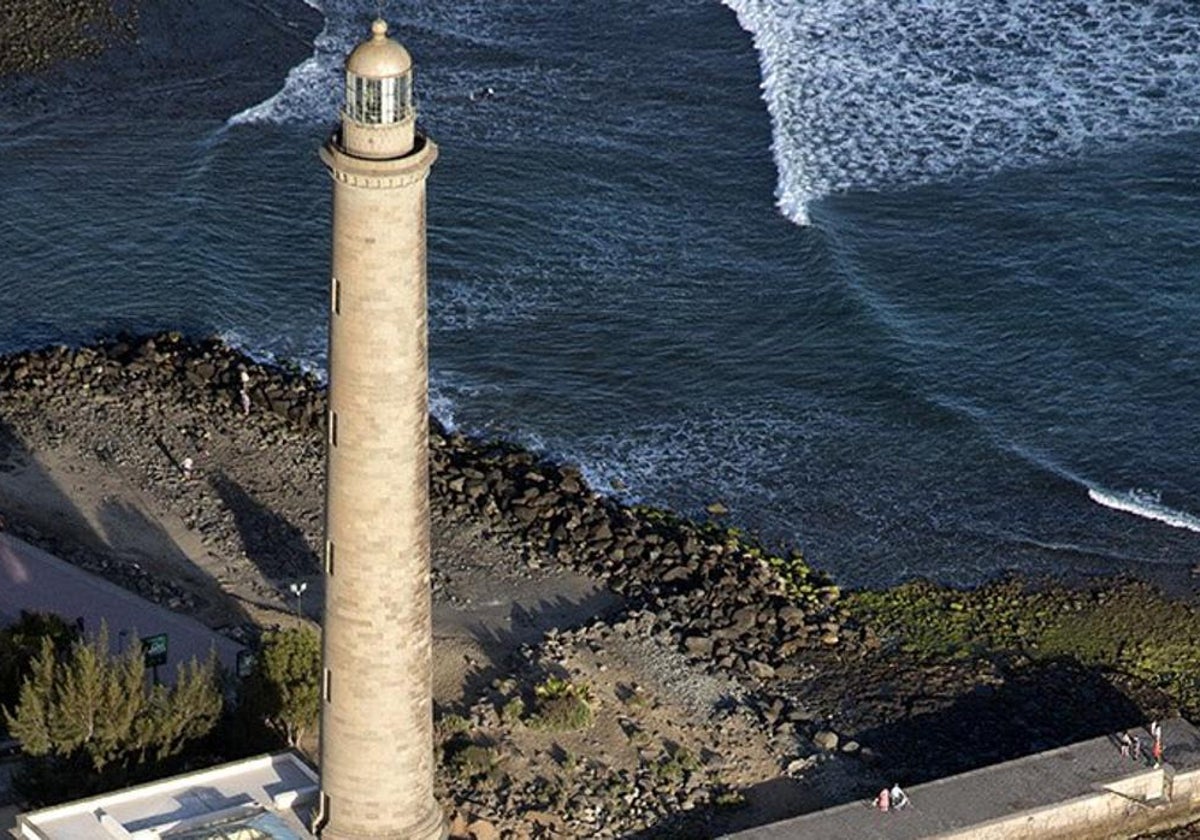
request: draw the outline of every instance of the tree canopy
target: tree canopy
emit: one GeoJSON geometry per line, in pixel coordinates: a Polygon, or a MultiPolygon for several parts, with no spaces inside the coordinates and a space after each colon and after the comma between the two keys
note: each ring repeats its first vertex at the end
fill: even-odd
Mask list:
{"type": "Polygon", "coordinates": [[[293,747],[298,746],[305,733],[315,727],[319,716],[321,659],[320,638],[315,631],[306,626],[266,632],[249,681],[249,693],[247,699],[255,713],[293,747]]]}
{"type": "Polygon", "coordinates": [[[94,638],[76,640],[65,653],[59,651],[50,637],[45,637],[28,676],[22,681],[15,711],[3,710],[10,734],[19,741],[26,755],[74,765],[86,764],[98,774],[113,765],[130,769],[151,760],[161,761],[180,752],[185,744],[210,732],[220,718],[223,702],[213,653],[203,664],[194,660],[177,666],[174,685],[148,685],[141,648],[135,645],[120,654],[110,654],[107,628],[104,624],[94,638]]]}

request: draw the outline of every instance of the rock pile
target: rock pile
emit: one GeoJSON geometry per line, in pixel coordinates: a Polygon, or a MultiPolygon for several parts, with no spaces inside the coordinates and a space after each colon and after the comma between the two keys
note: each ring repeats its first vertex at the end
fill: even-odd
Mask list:
{"type": "MultiPolygon", "coordinates": [[[[433,419],[430,432],[431,499],[436,513],[452,520],[480,520],[494,537],[520,549],[529,565],[541,564],[547,557],[602,580],[637,608],[653,615],[656,628],[667,630],[681,650],[707,667],[735,672],[757,682],[799,677],[794,654],[804,648],[840,646],[859,639],[838,607],[838,588],[806,566],[797,553],[773,554],[732,528],[690,521],[669,512],[645,507],[627,507],[589,488],[576,467],[554,463],[509,443],[477,441],[447,430],[433,419]]],[[[155,411],[159,392],[175,391],[202,424],[206,415],[240,413],[243,386],[257,412],[264,409],[284,421],[297,433],[316,437],[323,426],[326,407],[324,388],[312,374],[255,362],[215,338],[192,343],[176,332],[134,338],[127,336],[76,349],[60,346],[0,358],[0,388],[36,392],[52,405],[65,399],[64,388],[86,391],[94,401],[118,401],[130,420],[155,411]]]]}
{"type": "Polygon", "coordinates": [[[96,54],[117,38],[133,39],[137,30],[137,0],[63,0],[59,2],[40,2],[36,0],[10,0],[0,5],[0,32],[4,33],[0,55],[0,76],[20,72],[26,73],[41,70],[60,60],[96,54]]]}
{"type": "MultiPolygon", "coordinates": [[[[847,765],[910,780],[964,770],[980,761],[1012,757],[1032,749],[1029,732],[1061,743],[1069,699],[1046,686],[1077,690],[1082,678],[1038,673],[1018,660],[939,663],[908,654],[851,619],[837,588],[793,552],[774,552],[717,520],[724,513],[714,505],[709,522],[694,522],[666,511],[622,504],[589,488],[580,471],[509,444],[472,439],[430,421],[431,500],[435,523],[462,523],[522,557],[530,573],[551,562],[601,580],[625,599],[621,612],[554,635],[512,668],[527,684],[567,669],[567,650],[601,651],[644,642],[654,650],[639,654],[643,666],[661,658],[662,681],[714,733],[696,733],[700,743],[719,738],[721,706],[701,683],[709,677],[735,685],[724,707],[771,737],[769,751],[779,770],[817,785],[823,775],[836,781],[847,765]],[[1043,721],[1036,712],[1048,697],[1056,712],[1043,721]],[[975,730],[1001,733],[977,743],[975,730]]],[[[6,443],[38,448],[64,441],[101,459],[178,514],[216,560],[246,556],[260,575],[237,590],[218,568],[209,571],[225,593],[277,610],[292,608],[280,595],[280,582],[317,574],[326,395],[319,379],[298,369],[258,363],[216,339],[193,341],[168,331],[152,336],[121,336],[83,348],[52,347],[0,357],[0,469],[6,443]],[[179,451],[221,450],[209,475],[199,454],[196,470],[205,481],[185,481],[167,448],[179,451]],[[244,414],[243,389],[253,410],[244,414]]],[[[611,836],[720,805],[720,782],[668,750],[639,748],[638,762],[610,775],[605,762],[587,761],[544,789],[537,780],[549,760],[544,749],[508,785],[481,786],[475,776],[454,784],[453,797],[482,818],[473,834],[487,834],[490,819],[507,827],[519,816],[569,807],[575,836],[611,836]]],[[[147,572],[136,562],[56,545],[53,533],[22,533],[18,534],[161,604],[190,612],[196,590],[147,572]]],[[[500,689],[479,698],[470,711],[474,730],[505,739],[504,705],[517,698],[500,689]]],[[[1090,675],[1097,688],[1087,703],[1101,722],[1131,715],[1127,697],[1090,675]]],[[[545,827],[544,836],[565,836],[559,825],[545,827]]],[[[637,718],[632,706],[619,714],[622,721],[637,718]]],[[[1092,734],[1090,723],[1071,736],[1092,734]]],[[[630,744],[642,731],[630,726],[630,744]]]]}
{"type": "Polygon", "coordinates": [[[845,617],[838,608],[838,588],[806,566],[797,553],[773,554],[735,530],[710,523],[695,523],[669,512],[645,507],[627,507],[590,489],[573,466],[555,464],[511,444],[478,442],[435,427],[431,433],[431,471],[434,503],[442,515],[456,519],[481,518],[494,536],[520,548],[530,564],[548,556],[601,580],[641,610],[654,616],[655,628],[668,630],[680,648],[709,667],[734,671],[759,681],[797,676],[792,656],[803,648],[834,647],[857,639],[857,633],[844,626],[845,617]]]}
{"type": "Polygon", "coordinates": [[[0,389],[39,392],[51,405],[66,401],[65,389],[80,389],[99,401],[118,401],[134,417],[154,407],[163,392],[175,393],[200,415],[239,410],[243,371],[251,377],[246,387],[254,405],[265,408],[301,429],[316,430],[322,423],[324,397],[317,379],[300,371],[259,364],[215,338],[193,343],[174,331],[136,338],[127,335],[76,350],[62,345],[0,357],[0,389]]]}

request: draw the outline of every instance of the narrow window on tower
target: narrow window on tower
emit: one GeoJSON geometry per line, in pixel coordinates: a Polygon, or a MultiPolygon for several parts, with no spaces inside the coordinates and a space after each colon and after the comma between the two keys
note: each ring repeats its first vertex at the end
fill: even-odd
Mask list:
{"type": "Polygon", "coordinates": [[[328,441],[330,446],[337,447],[337,417],[336,412],[330,410],[328,416],[328,441]]]}
{"type": "Polygon", "coordinates": [[[335,549],[333,541],[327,540],[325,546],[325,572],[328,577],[334,575],[334,565],[335,549]]]}
{"type": "Polygon", "coordinates": [[[385,124],[390,124],[396,122],[395,111],[395,98],[396,80],[392,78],[382,80],[382,95],[381,122],[385,124]]]}
{"type": "Polygon", "coordinates": [[[363,98],[363,116],[361,121],[370,124],[378,124],[382,121],[381,117],[382,101],[382,80],[376,79],[364,79],[363,98]]]}
{"type": "Polygon", "coordinates": [[[397,94],[399,113],[399,118],[404,119],[408,117],[412,110],[412,75],[404,75],[398,81],[398,85],[399,89],[397,94]]]}
{"type": "Polygon", "coordinates": [[[364,80],[360,77],[355,77],[355,96],[354,107],[352,113],[352,119],[361,122],[365,120],[364,104],[365,100],[364,87],[364,80]]]}
{"type": "Polygon", "coordinates": [[[336,277],[331,277],[331,298],[330,305],[334,315],[340,314],[340,283],[336,277]]]}
{"type": "Polygon", "coordinates": [[[325,668],[323,672],[323,698],[326,703],[331,702],[331,671],[329,668],[325,668]]]}

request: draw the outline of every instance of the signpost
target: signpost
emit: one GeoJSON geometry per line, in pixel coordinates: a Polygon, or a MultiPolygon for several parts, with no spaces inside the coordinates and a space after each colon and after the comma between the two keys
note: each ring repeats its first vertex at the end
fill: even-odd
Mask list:
{"type": "Polygon", "coordinates": [[[159,684],[158,666],[167,664],[168,654],[168,634],[162,633],[141,638],[143,657],[145,666],[152,669],[154,682],[155,685],[159,684]]]}
{"type": "Polygon", "coordinates": [[[236,670],[239,677],[247,677],[253,672],[255,664],[255,655],[252,651],[243,649],[238,651],[236,662],[236,670]]]}

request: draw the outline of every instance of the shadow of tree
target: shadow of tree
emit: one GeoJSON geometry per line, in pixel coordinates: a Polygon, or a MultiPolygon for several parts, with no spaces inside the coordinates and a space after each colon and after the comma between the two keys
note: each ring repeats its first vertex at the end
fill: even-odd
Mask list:
{"type": "Polygon", "coordinates": [[[0,514],[8,531],[14,536],[143,597],[178,610],[190,611],[210,625],[242,624],[249,620],[244,608],[227,596],[209,572],[194,564],[160,522],[134,504],[109,498],[101,501],[91,510],[82,509],[63,483],[71,480],[72,465],[68,464],[61,476],[42,466],[10,424],[0,418],[0,514]]]}
{"type": "Polygon", "coordinates": [[[102,537],[61,488],[57,480],[39,465],[19,436],[6,421],[0,418],[0,471],[9,476],[12,484],[7,481],[0,482],[0,513],[5,519],[6,529],[15,535],[61,556],[83,549],[101,550],[107,547],[102,537]]]}

